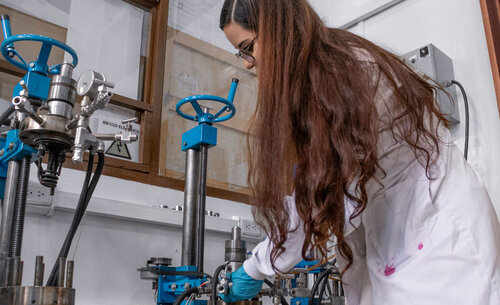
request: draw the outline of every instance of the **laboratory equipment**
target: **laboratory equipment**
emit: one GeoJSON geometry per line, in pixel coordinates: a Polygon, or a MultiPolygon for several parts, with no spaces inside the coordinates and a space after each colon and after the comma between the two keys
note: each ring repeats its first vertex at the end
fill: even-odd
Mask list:
{"type": "Polygon", "coordinates": [[[73,78],[73,70],[79,61],[76,52],[67,45],[49,37],[30,34],[12,35],[9,16],[3,14],[1,18],[4,40],[0,47],[3,57],[11,64],[28,72],[14,88],[11,105],[0,117],[0,125],[7,125],[11,127],[4,139],[0,139],[0,193],[3,200],[0,241],[0,304],[19,305],[44,305],[49,304],[74,305],[75,295],[73,284],[74,263],[66,260],[72,240],[98,181],[104,165],[104,145],[102,140],[110,137],[123,141],[136,141],[138,136],[128,131],[117,135],[95,135],[90,132],[88,124],[90,116],[97,110],[105,107],[113,95],[108,89],[115,86],[107,81],[104,75],[90,70],[84,72],[77,83],[73,78]],[[72,162],[82,163],[85,151],[89,152],[87,177],[70,229],[45,286],[43,285],[44,271],[43,257],[36,257],[35,273],[33,286],[22,286],[22,275],[23,263],[21,257],[28,182],[31,161],[36,163],[38,180],[43,185],[50,188],[53,196],[67,153],[73,152],[72,162]],[[36,60],[27,63],[16,50],[15,43],[25,41],[41,43],[40,51],[36,60]],[[72,56],[72,61],[50,66],[46,65],[53,47],[60,48],[72,56]],[[79,111],[73,115],[77,94],[83,97],[79,111]],[[92,173],[94,157],[97,153],[99,159],[94,176],[90,179],[92,173]],[[42,166],[45,155],[47,167],[42,166]]]}

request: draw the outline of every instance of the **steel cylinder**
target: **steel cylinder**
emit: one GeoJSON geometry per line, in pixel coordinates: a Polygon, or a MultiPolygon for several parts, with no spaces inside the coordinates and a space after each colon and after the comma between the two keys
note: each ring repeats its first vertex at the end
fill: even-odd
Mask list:
{"type": "Polygon", "coordinates": [[[203,272],[204,264],[204,240],[205,224],[206,196],[206,188],[207,174],[208,152],[208,145],[202,144],[200,147],[200,176],[199,199],[199,205],[197,209],[197,233],[196,237],[197,241],[197,249],[196,251],[198,272],[203,272]]]}
{"type": "Polygon", "coordinates": [[[246,242],[241,239],[241,228],[238,226],[234,226],[231,231],[232,235],[232,240],[225,240],[225,261],[229,261],[234,271],[242,265],[246,258],[246,242]]]}
{"type": "Polygon", "coordinates": [[[20,161],[9,161],[8,166],[2,210],[2,217],[0,229],[0,286],[5,286],[7,280],[6,275],[8,267],[8,260],[11,244],[12,223],[14,214],[16,195],[20,165],[20,161]]]}
{"type": "Polygon", "coordinates": [[[22,160],[18,178],[19,176],[17,187],[14,213],[13,218],[11,238],[11,245],[9,253],[9,257],[20,257],[22,250],[22,245],[24,229],[24,224],[26,205],[27,190],[29,181],[30,162],[31,158],[30,156],[25,156],[22,160]]]}
{"type": "Polygon", "coordinates": [[[76,81],[72,77],[73,67],[70,63],[66,62],[61,65],[61,73],[53,77],[52,79],[48,97],[47,100],[47,104],[49,108],[49,115],[53,115],[65,117],[71,120],[71,115],[75,101],[76,91],[76,81]]]}
{"type": "Polygon", "coordinates": [[[200,177],[200,151],[193,149],[187,149],[186,156],[185,185],[184,196],[183,219],[182,250],[181,264],[184,266],[196,266],[198,260],[196,250],[197,246],[196,242],[197,224],[197,210],[199,205],[200,177]]]}

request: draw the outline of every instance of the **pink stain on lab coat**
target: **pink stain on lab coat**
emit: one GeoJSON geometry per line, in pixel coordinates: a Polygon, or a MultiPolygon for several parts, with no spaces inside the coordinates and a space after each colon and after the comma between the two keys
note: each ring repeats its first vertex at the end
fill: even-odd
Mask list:
{"type": "Polygon", "coordinates": [[[418,250],[421,250],[423,248],[423,244],[421,242],[418,246],[418,250]]]}
{"type": "Polygon", "coordinates": [[[386,267],[384,271],[385,276],[389,276],[395,272],[396,268],[394,268],[392,264],[390,265],[386,265],[386,267]]]}

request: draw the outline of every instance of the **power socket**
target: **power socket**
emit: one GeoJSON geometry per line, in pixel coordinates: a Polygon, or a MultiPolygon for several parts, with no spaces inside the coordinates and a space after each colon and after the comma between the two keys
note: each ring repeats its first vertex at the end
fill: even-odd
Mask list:
{"type": "Polygon", "coordinates": [[[241,231],[242,235],[257,237],[261,237],[262,236],[260,227],[253,221],[248,219],[241,219],[240,221],[241,227],[241,231]]]}
{"type": "Polygon", "coordinates": [[[42,205],[50,205],[52,199],[50,195],[50,188],[45,187],[41,185],[33,183],[29,183],[28,186],[27,194],[27,198],[26,200],[27,204],[42,205]]]}

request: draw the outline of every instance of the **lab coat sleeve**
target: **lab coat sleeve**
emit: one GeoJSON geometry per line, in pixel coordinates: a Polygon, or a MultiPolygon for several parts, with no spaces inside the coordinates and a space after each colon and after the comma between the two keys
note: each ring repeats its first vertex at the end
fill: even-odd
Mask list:
{"type": "MultiPolygon", "coordinates": [[[[279,271],[286,272],[302,260],[302,249],[304,242],[305,235],[303,226],[303,222],[297,212],[295,204],[295,195],[285,197],[284,207],[289,211],[290,229],[286,242],[284,244],[285,250],[276,260],[275,265],[279,271]]],[[[249,276],[257,280],[262,280],[269,276],[275,275],[276,273],[273,269],[271,262],[271,253],[274,246],[268,237],[253,249],[253,256],[249,259],[245,261],[243,267],[249,276]]]]}

